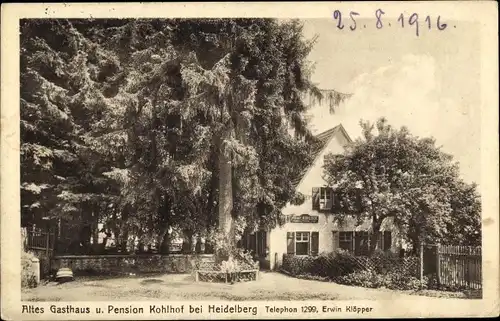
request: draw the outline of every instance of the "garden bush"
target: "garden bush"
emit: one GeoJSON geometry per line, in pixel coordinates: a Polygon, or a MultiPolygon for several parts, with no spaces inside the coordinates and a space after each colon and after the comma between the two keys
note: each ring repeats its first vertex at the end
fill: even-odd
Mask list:
{"type": "Polygon", "coordinates": [[[376,288],[381,287],[384,283],[383,278],[378,274],[372,271],[357,271],[341,277],[337,278],[337,283],[348,285],[360,286],[370,288],[376,288]]]}
{"type": "Polygon", "coordinates": [[[410,257],[408,258],[400,258],[390,253],[377,252],[371,257],[356,256],[349,252],[342,250],[338,250],[335,252],[322,254],[314,257],[308,256],[304,256],[284,255],[282,269],[287,273],[293,276],[311,279],[320,279],[333,281],[342,284],[360,286],[371,288],[385,287],[390,289],[409,290],[423,289],[427,287],[427,278],[421,283],[417,277],[418,273],[418,259],[410,257]]]}
{"type": "Polygon", "coordinates": [[[359,271],[339,277],[337,282],[342,284],[360,286],[368,288],[377,288],[384,287],[393,290],[423,290],[427,288],[427,281],[426,277],[422,282],[417,278],[408,274],[402,274],[395,272],[390,272],[386,274],[382,274],[372,271],[359,271]]]}
{"type": "Polygon", "coordinates": [[[37,286],[36,273],[35,275],[34,269],[34,265],[32,262],[32,258],[36,257],[31,253],[25,252],[24,253],[24,250],[21,254],[21,263],[22,267],[21,272],[21,287],[24,288],[33,288],[37,286]]]}
{"type": "Polygon", "coordinates": [[[356,258],[350,253],[346,251],[340,250],[336,252],[322,253],[318,256],[304,256],[286,255],[284,256],[282,269],[288,273],[295,276],[300,275],[316,275],[316,276],[333,278],[351,273],[357,270],[363,269],[363,264],[359,262],[360,259],[356,258]]]}
{"type": "Polygon", "coordinates": [[[405,273],[391,272],[384,276],[384,285],[386,288],[398,290],[422,290],[427,288],[427,282],[428,282],[426,277],[421,281],[417,278],[409,274],[405,273]]]}
{"type": "Polygon", "coordinates": [[[390,272],[384,275],[373,271],[358,271],[338,278],[337,282],[342,284],[349,285],[360,286],[370,288],[376,288],[383,287],[395,290],[421,290],[427,288],[427,281],[426,277],[422,282],[417,278],[408,274],[402,274],[395,272],[390,272]]]}

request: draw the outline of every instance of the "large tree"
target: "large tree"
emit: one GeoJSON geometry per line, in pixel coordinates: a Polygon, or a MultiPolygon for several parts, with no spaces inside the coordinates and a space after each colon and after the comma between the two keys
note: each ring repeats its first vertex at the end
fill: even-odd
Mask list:
{"type": "MultiPolygon", "coordinates": [[[[23,20],[21,33],[22,151],[23,208],[60,217],[62,213],[95,213],[94,218],[99,216],[116,235],[125,250],[130,234],[148,237],[159,234],[164,248],[168,248],[168,229],[175,226],[189,234],[203,233],[212,228],[218,220],[221,230],[231,235],[231,245],[235,240],[234,229],[241,230],[232,219],[237,216],[243,225],[275,225],[282,206],[296,196],[291,181],[293,174],[307,162],[311,136],[304,116],[307,106],[302,98],[305,92],[321,99],[321,94],[309,80],[310,66],[306,59],[313,43],[302,38],[302,25],[296,21],[280,22],[270,19],[76,20],[46,20],[23,20]],[[40,197],[41,190],[49,193],[47,197],[40,197]]],[[[89,218],[80,216],[82,223],[89,218]]]]}
{"type": "Polygon", "coordinates": [[[182,20],[173,28],[175,45],[185,58],[181,62],[181,73],[188,97],[182,100],[182,119],[189,124],[197,123],[200,112],[203,116],[205,134],[211,144],[205,146],[205,156],[214,155],[216,167],[207,170],[217,174],[217,205],[219,229],[234,246],[237,236],[234,229],[242,230],[233,221],[234,217],[245,218],[237,222],[251,223],[264,222],[271,224],[276,221],[281,206],[295,195],[290,180],[290,172],[307,160],[307,141],[312,139],[304,117],[307,106],[302,99],[304,93],[314,91],[315,87],[309,81],[309,69],[306,58],[312,45],[302,38],[301,25],[295,21],[282,23],[269,19],[247,19],[217,20],[182,20]],[[301,140],[290,133],[290,128],[300,134],[301,140]]]}
{"type": "Polygon", "coordinates": [[[79,223],[89,223],[95,227],[97,214],[103,211],[116,193],[115,186],[109,183],[103,175],[95,175],[95,170],[103,156],[95,157],[89,151],[84,136],[100,120],[99,111],[107,103],[98,96],[104,88],[113,86],[113,80],[100,77],[109,66],[116,65],[106,52],[97,48],[87,41],[66,21],[22,20],[21,25],[21,100],[21,199],[23,224],[35,223],[39,225],[43,224],[43,219],[79,217],[79,223]],[[92,63],[85,63],[88,56],[92,63]],[[100,86],[90,86],[97,82],[100,86]]]}
{"type": "Polygon", "coordinates": [[[390,218],[416,252],[422,242],[436,242],[458,244],[477,244],[480,240],[480,202],[475,185],[466,184],[460,177],[458,167],[451,156],[441,151],[432,138],[421,138],[413,136],[406,128],[395,129],[390,126],[385,119],[381,117],[376,124],[377,133],[374,133],[375,125],[365,122],[361,122],[363,136],[345,149],[344,155],[329,155],[326,160],[324,170],[325,178],[340,199],[339,205],[336,209],[336,218],[356,217],[360,222],[368,220],[371,224],[370,253],[374,251],[381,226],[384,220],[390,218]]]}

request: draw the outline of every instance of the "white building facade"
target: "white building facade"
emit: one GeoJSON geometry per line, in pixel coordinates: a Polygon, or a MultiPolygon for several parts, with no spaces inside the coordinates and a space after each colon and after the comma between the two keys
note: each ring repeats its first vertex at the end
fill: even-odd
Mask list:
{"type": "MultiPolygon", "coordinates": [[[[261,268],[274,270],[280,267],[284,254],[305,255],[317,255],[327,252],[332,252],[339,248],[351,251],[357,255],[367,254],[370,226],[370,222],[364,222],[359,225],[355,219],[347,219],[340,225],[335,219],[335,213],[331,209],[335,201],[335,193],[328,188],[323,178],[323,171],[324,159],[327,154],[342,154],[345,147],[351,140],[343,127],[339,125],[317,136],[321,142],[315,152],[313,163],[300,174],[296,183],[296,190],[305,196],[305,201],[300,205],[289,204],[281,211],[286,218],[286,223],[268,231],[260,231],[251,235],[247,235],[245,241],[246,247],[253,250],[261,263],[261,268]]],[[[378,238],[377,248],[386,251],[398,252],[401,246],[397,231],[389,218],[382,224],[380,234],[378,238]]]]}

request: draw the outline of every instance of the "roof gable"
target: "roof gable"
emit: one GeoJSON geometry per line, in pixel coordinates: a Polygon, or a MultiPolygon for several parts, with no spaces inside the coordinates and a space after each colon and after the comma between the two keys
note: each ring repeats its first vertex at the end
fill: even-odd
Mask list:
{"type": "Polygon", "coordinates": [[[304,167],[298,174],[292,182],[293,186],[296,188],[304,178],[312,166],[316,161],[319,156],[329,144],[332,139],[338,134],[342,134],[346,138],[349,143],[352,141],[342,125],[340,124],[315,136],[316,143],[312,147],[312,155],[311,162],[304,167]]]}

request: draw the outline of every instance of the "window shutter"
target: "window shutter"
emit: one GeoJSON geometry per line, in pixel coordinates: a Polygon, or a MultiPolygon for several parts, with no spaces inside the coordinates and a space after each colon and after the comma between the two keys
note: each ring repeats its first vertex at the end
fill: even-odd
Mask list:
{"type": "Polygon", "coordinates": [[[326,193],[328,193],[329,200],[330,201],[325,204],[326,206],[326,208],[324,209],[331,211],[333,209],[334,205],[334,192],[332,188],[328,187],[326,190],[326,193]]]}
{"type": "Polygon", "coordinates": [[[353,231],[353,242],[354,246],[353,251],[356,256],[360,255],[362,243],[362,232],[357,232],[353,231]]]}
{"type": "Polygon", "coordinates": [[[260,244],[261,248],[260,249],[260,253],[262,256],[266,256],[267,241],[267,237],[266,232],[262,231],[260,233],[259,231],[260,244]]]}
{"type": "Polygon", "coordinates": [[[339,211],[340,209],[340,193],[337,191],[332,191],[333,195],[333,199],[332,208],[334,211],[339,211]]]}
{"type": "Polygon", "coordinates": [[[314,255],[318,255],[319,249],[319,232],[312,232],[311,235],[311,255],[316,256],[314,255]]]}
{"type": "Polygon", "coordinates": [[[354,231],[351,231],[351,252],[354,253],[355,253],[355,249],[357,245],[356,242],[356,234],[358,234],[354,231]]]}
{"type": "Polygon", "coordinates": [[[320,208],[320,188],[318,187],[313,187],[312,190],[312,209],[315,210],[319,210],[320,208]]]}
{"type": "Polygon", "coordinates": [[[339,232],[337,231],[332,231],[333,250],[334,251],[335,251],[340,247],[339,238],[339,232]]]}
{"type": "Polygon", "coordinates": [[[250,235],[250,249],[255,253],[257,253],[257,244],[256,233],[254,233],[250,235]]]}
{"type": "Polygon", "coordinates": [[[380,231],[376,233],[378,234],[377,238],[377,249],[382,250],[383,248],[383,236],[381,232],[380,231]]]}
{"type": "Polygon", "coordinates": [[[391,231],[385,231],[384,234],[384,251],[390,250],[391,248],[392,242],[391,231]]]}
{"type": "Polygon", "coordinates": [[[295,242],[294,238],[295,238],[294,232],[287,232],[287,254],[295,254],[295,242]]]}

